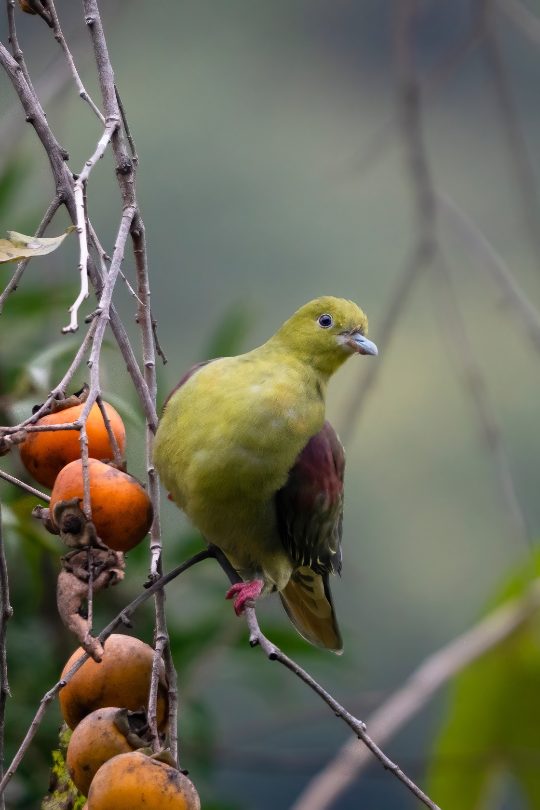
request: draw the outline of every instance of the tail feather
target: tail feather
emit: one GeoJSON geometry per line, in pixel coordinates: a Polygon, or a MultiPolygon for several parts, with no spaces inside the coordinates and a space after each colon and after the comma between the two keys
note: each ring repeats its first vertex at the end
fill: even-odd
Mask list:
{"type": "Polygon", "coordinates": [[[327,573],[321,575],[316,573],[309,566],[303,566],[294,572],[286,587],[279,593],[286,612],[296,629],[303,638],[315,646],[333,651],[338,654],[343,653],[343,644],[336,617],[327,573]]]}

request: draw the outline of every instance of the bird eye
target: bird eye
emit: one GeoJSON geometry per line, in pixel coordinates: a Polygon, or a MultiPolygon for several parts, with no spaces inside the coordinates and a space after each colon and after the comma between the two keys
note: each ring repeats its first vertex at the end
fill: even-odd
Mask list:
{"type": "Polygon", "coordinates": [[[322,314],[318,319],[319,325],[324,328],[329,328],[334,325],[334,320],[330,314],[322,314]]]}

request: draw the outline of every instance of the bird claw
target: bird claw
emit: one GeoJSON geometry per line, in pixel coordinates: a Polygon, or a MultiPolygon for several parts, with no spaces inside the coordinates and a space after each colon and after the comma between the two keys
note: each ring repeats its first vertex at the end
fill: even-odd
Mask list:
{"type": "Polygon", "coordinates": [[[256,581],[244,583],[237,583],[230,588],[226,595],[225,599],[231,599],[235,598],[234,609],[237,616],[240,616],[244,614],[247,602],[252,600],[259,596],[263,587],[263,582],[260,580],[254,580],[256,581]]]}

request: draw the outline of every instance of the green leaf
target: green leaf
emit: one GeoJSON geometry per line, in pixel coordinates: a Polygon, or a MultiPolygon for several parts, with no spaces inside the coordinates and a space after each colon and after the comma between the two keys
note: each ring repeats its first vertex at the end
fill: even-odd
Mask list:
{"type": "Polygon", "coordinates": [[[0,264],[17,262],[22,259],[45,255],[52,252],[57,249],[69,233],[75,230],[75,226],[70,226],[65,233],[57,237],[49,238],[38,238],[24,235],[14,231],[8,231],[9,240],[0,239],[0,264]]]}
{"type": "MultiPolygon", "coordinates": [[[[428,793],[444,810],[475,810],[481,806],[494,786],[504,786],[505,781],[498,778],[503,774],[511,774],[534,808],[540,807],[540,703],[538,696],[540,685],[540,616],[538,612],[510,637],[476,661],[454,679],[448,713],[434,748],[428,776],[428,793]]],[[[513,572],[490,605],[490,609],[524,594],[531,580],[530,564],[513,572]]],[[[540,558],[537,554],[535,563],[538,569],[540,558]]]]}

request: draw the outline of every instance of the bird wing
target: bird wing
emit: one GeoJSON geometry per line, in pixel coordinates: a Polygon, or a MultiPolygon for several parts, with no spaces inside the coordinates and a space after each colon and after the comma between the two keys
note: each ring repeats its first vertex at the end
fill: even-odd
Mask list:
{"type": "Polygon", "coordinates": [[[297,566],[308,566],[317,574],[341,573],[341,547],[343,512],[343,484],[345,461],[345,453],[337,434],[327,420],[321,431],[309,440],[289,473],[287,483],[276,495],[276,503],[279,533],[284,544],[297,566]]]}
{"type": "Polygon", "coordinates": [[[297,566],[288,584],[280,593],[286,612],[299,633],[312,644],[341,653],[343,648],[329,584],[329,573],[341,573],[341,546],[343,511],[343,485],[345,454],[339,438],[329,422],[325,422],[321,431],[309,440],[289,474],[287,483],[276,495],[278,529],[283,543],[297,566]]]}

